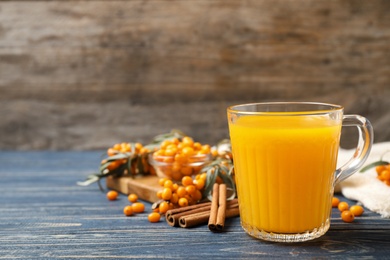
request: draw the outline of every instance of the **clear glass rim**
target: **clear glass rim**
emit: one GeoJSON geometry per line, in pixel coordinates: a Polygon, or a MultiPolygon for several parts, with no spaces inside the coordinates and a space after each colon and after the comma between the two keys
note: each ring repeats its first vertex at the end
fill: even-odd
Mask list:
{"type": "Polygon", "coordinates": [[[260,102],[256,103],[250,103],[234,105],[228,107],[227,110],[230,113],[246,115],[287,115],[285,114],[294,115],[303,115],[324,114],[337,112],[341,112],[344,110],[344,106],[334,104],[317,102],[260,102]],[[257,109],[253,111],[247,109],[252,108],[260,108],[260,106],[264,110],[257,109]],[[302,109],[292,109],[299,106],[302,109]],[[279,108],[283,107],[286,109],[281,109],[279,108]],[[280,109],[275,109],[277,107],[280,109]],[[273,110],[269,108],[274,108],[273,110]],[[268,108],[268,110],[265,109],[268,108]]]}

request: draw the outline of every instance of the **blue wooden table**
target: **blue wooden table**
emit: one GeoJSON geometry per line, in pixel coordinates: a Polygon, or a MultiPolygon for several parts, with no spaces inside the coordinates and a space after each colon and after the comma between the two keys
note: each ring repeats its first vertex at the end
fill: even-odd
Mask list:
{"type": "Polygon", "coordinates": [[[8,152],[2,151],[0,155],[0,259],[113,259],[134,258],[139,259],[150,258],[203,259],[278,258],[366,258],[390,258],[390,220],[380,218],[377,214],[367,211],[360,217],[350,224],[342,222],[336,209],[332,213],[331,229],[321,238],[303,243],[285,244],[266,242],[252,238],[243,231],[238,217],[227,220],[224,233],[211,233],[205,225],[189,229],[175,228],[170,226],[163,220],[158,223],[149,223],[146,216],[150,211],[150,204],[146,203],[148,212],[130,217],[125,217],[122,211],[124,206],[129,204],[126,196],[120,196],[117,201],[109,201],[96,185],[82,187],[76,186],[77,181],[84,180],[87,175],[97,170],[103,152],[8,152]]]}

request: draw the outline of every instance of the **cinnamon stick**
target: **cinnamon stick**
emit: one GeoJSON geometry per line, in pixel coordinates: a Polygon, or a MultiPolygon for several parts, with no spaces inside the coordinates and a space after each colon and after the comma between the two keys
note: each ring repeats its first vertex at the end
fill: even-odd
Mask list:
{"type": "Polygon", "coordinates": [[[209,211],[211,207],[211,203],[201,203],[200,205],[199,207],[194,207],[191,209],[187,209],[191,206],[181,208],[177,208],[182,210],[176,211],[177,212],[176,215],[174,209],[166,212],[166,220],[169,225],[174,226],[178,226],[179,224],[179,219],[184,216],[193,214],[207,212],[209,211]],[[201,205],[202,204],[207,204],[205,205],[201,205]]]}
{"type": "Polygon", "coordinates": [[[215,226],[217,231],[222,231],[223,227],[224,227],[226,210],[226,202],[227,197],[226,196],[226,184],[220,184],[219,187],[219,202],[216,222],[216,226],[215,226]]]}
{"type": "Polygon", "coordinates": [[[207,222],[210,216],[209,211],[203,211],[205,212],[196,213],[180,217],[178,222],[180,227],[186,228],[194,226],[207,222]]]}
{"type": "Polygon", "coordinates": [[[210,230],[216,230],[215,224],[216,224],[218,212],[219,196],[219,185],[218,183],[214,183],[213,187],[212,198],[210,213],[209,221],[208,222],[208,226],[210,230]]]}
{"type": "MultiPolygon", "coordinates": [[[[185,216],[180,217],[178,222],[180,227],[187,228],[188,228],[205,223],[207,223],[208,220],[210,216],[210,211],[206,211],[204,212],[196,213],[188,215],[183,215],[185,216]]],[[[231,204],[227,207],[226,212],[226,218],[237,216],[239,215],[239,212],[238,203],[234,203],[236,204],[231,204]]]]}
{"type": "MultiPolygon", "coordinates": [[[[202,203],[189,206],[168,210],[165,215],[166,215],[166,222],[171,226],[179,226],[187,228],[195,226],[200,224],[207,223],[210,217],[211,202],[202,203]]],[[[239,215],[238,208],[238,199],[234,199],[226,202],[226,218],[237,216],[239,215]]]]}

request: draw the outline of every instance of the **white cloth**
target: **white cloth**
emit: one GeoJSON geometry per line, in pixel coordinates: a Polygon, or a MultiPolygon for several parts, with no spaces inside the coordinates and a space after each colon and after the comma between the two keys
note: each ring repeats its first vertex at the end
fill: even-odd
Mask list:
{"type": "MultiPolygon", "coordinates": [[[[341,189],[342,194],[347,198],[353,200],[358,201],[371,211],[378,213],[384,218],[390,218],[390,186],[388,186],[383,182],[377,179],[377,174],[374,167],[362,173],[359,171],[340,183],[337,189],[341,189]]],[[[381,156],[387,151],[390,151],[390,142],[383,142],[374,144],[368,158],[363,167],[373,162],[380,160],[381,156]]],[[[348,150],[340,149],[338,159],[338,167],[340,167],[350,159],[355,150],[348,150]]],[[[383,159],[386,161],[390,161],[390,153],[387,153],[383,159]]]]}

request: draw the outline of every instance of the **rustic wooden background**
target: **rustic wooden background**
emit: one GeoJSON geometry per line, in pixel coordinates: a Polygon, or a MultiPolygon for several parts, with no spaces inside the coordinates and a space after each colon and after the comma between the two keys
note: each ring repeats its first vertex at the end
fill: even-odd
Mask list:
{"type": "MultiPolygon", "coordinates": [[[[247,102],[293,100],[330,102],[344,105],[347,113],[360,114],[369,118],[374,125],[376,142],[390,140],[390,0],[244,0],[147,0],[107,1],[0,1],[0,149],[30,150],[35,149],[73,149],[80,150],[105,148],[117,142],[128,141],[147,142],[155,135],[178,128],[202,142],[213,143],[228,136],[225,110],[228,105],[247,102]]],[[[353,146],[355,130],[346,130],[343,134],[343,146],[353,146]]]]}

